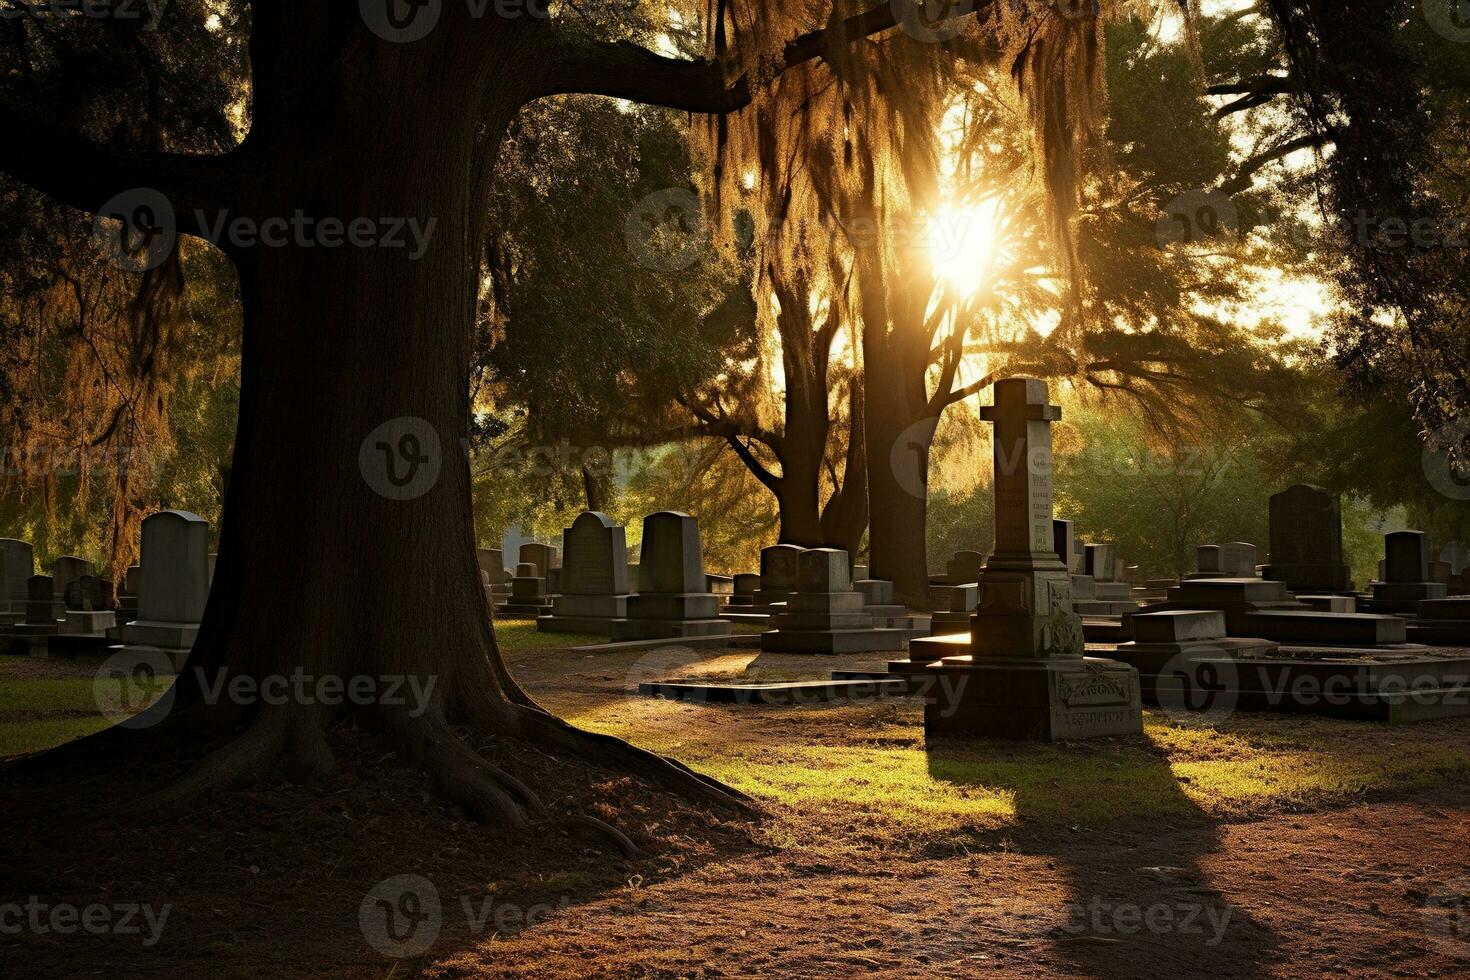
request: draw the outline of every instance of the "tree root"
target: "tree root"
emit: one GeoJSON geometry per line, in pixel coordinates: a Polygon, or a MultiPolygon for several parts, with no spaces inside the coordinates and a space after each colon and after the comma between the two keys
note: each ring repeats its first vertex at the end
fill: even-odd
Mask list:
{"type": "Polygon", "coordinates": [[[248,776],[264,773],[282,758],[287,746],[297,738],[292,731],[302,723],[302,713],[269,709],[262,712],[244,733],[204,758],[179,779],[156,791],[124,805],[109,815],[109,820],[123,820],[144,823],[173,816],[183,806],[217,789],[226,787],[248,776]]]}
{"type": "Polygon", "coordinates": [[[414,719],[395,716],[393,727],[418,762],[425,766],[442,792],[451,799],[465,806],[471,815],[482,822],[514,829],[524,829],[533,817],[546,816],[545,805],[524,783],[487,761],[456,736],[442,719],[430,713],[414,719]]]}
{"type": "Polygon", "coordinates": [[[610,838],[619,848],[625,857],[632,858],[640,856],[641,852],[629,837],[612,825],[593,816],[584,814],[571,815],[565,821],[570,824],[587,827],[610,838]]]}

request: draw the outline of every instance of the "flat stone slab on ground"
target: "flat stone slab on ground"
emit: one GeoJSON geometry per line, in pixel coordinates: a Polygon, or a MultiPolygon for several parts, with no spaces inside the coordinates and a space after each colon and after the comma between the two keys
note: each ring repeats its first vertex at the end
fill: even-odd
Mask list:
{"type": "Polygon", "coordinates": [[[768,652],[830,654],[836,654],[906,650],[914,637],[922,635],[928,631],[881,628],[796,631],[772,630],[761,634],[761,649],[768,652]]]}
{"type": "Polygon", "coordinates": [[[901,678],[855,678],[850,679],[783,682],[756,684],[712,684],[673,682],[646,682],[639,685],[638,694],[704,703],[794,705],[857,698],[903,695],[907,693],[907,682],[901,678]]]}
{"type": "Polygon", "coordinates": [[[1250,612],[1245,617],[1245,632],[1268,639],[1284,642],[1330,645],[1352,645],[1373,646],[1402,643],[1407,639],[1405,621],[1397,617],[1379,614],[1281,610],[1250,612]]]}

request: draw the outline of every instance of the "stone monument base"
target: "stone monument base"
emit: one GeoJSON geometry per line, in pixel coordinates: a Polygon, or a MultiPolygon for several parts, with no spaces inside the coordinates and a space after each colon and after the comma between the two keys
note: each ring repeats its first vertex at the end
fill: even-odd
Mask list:
{"type": "Polygon", "coordinates": [[[991,738],[1016,740],[1057,741],[1142,733],[1142,718],[1138,672],[1126,664],[1094,657],[1053,659],[972,657],[967,637],[959,636],[914,641],[925,653],[964,650],[962,654],[941,656],[940,660],[906,670],[912,685],[924,684],[926,738],[991,738]]]}
{"type": "Polygon", "coordinates": [[[626,620],[613,623],[613,640],[654,639],[721,635],[730,633],[732,624],[720,618],[720,597],[711,593],[641,593],[628,599],[626,620]]]}
{"type": "Polygon", "coordinates": [[[1373,582],[1370,607],[1374,612],[1394,614],[1412,614],[1417,613],[1420,602],[1448,598],[1448,587],[1445,583],[1431,582],[1373,582]]]}
{"type": "Polygon", "coordinates": [[[69,634],[86,635],[100,635],[116,625],[115,613],[111,611],[67,610],[65,632],[69,634]]]}
{"type": "Polygon", "coordinates": [[[544,603],[534,603],[510,601],[496,605],[494,611],[497,618],[521,618],[536,619],[551,612],[551,603],[548,601],[544,603]]]}
{"type": "Polygon", "coordinates": [[[761,633],[761,650],[767,652],[829,654],[839,654],[905,650],[914,634],[911,630],[867,627],[801,630],[782,628],[761,633]]]}

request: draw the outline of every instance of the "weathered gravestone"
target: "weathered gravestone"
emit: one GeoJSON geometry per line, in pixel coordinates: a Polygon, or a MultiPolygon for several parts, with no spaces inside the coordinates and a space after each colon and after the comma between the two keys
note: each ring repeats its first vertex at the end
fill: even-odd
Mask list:
{"type": "Polygon", "coordinates": [[[1092,617],[1119,617],[1136,609],[1137,605],[1132,596],[1132,586],[1118,579],[1122,562],[1116,557],[1116,546],[1111,543],[1087,543],[1080,546],[1083,575],[1072,578],[1077,591],[1072,594],[1073,610],[1080,615],[1092,617]]]}
{"type": "Polygon", "coordinates": [[[503,552],[499,549],[479,548],[476,553],[481,585],[487,604],[493,607],[506,601],[511,593],[510,582],[511,576],[504,566],[503,552]]]}
{"type": "Polygon", "coordinates": [[[0,539],[0,624],[20,622],[24,617],[27,594],[27,581],[34,573],[34,560],[32,546],[27,542],[14,539],[0,539]]]}
{"type": "Polygon", "coordinates": [[[822,654],[904,650],[911,633],[906,629],[875,628],[873,617],[864,610],[864,596],[851,588],[849,554],[841,549],[817,548],[804,550],[800,555],[796,591],[788,598],[784,611],[774,611],[771,618],[773,629],[761,634],[761,649],[768,652],[817,653],[822,654]]]}
{"type": "Polygon", "coordinates": [[[138,598],[138,618],[122,626],[121,636],[125,650],[156,650],[167,654],[179,668],[194,644],[209,592],[208,523],[193,513],[181,511],[163,511],[151,515],[143,521],[141,543],[141,579],[138,598]]]}
{"type": "Polygon", "coordinates": [[[111,608],[112,583],[89,575],[84,575],[69,586],[65,602],[66,609],[64,633],[82,636],[102,636],[108,628],[115,626],[115,614],[111,608]]]}
{"type": "Polygon", "coordinates": [[[580,514],[563,535],[562,564],[558,593],[553,597],[551,614],[538,618],[537,625],[541,631],[591,633],[613,636],[615,622],[626,620],[630,588],[624,528],[616,525],[604,514],[589,511],[580,514]]]}
{"type": "Polygon", "coordinates": [[[500,618],[539,617],[549,612],[551,608],[551,599],[548,593],[546,579],[537,574],[537,566],[529,562],[522,562],[517,565],[510,584],[510,593],[506,600],[495,608],[495,614],[500,618]]]}
{"type": "Polygon", "coordinates": [[[964,550],[955,553],[946,564],[945,584],[958,585],[976,582],[985,564],[985,556],[978,551],[964,550]]]}
{"type": "Polygon", "coordinates": [[[47,652],[47,639],[60,632],[62,624],[57,620],[54,610],[57,603],[54,596],[54,587],[52,577],[44,575],[32,575],[26,581],[27,597],[24,604],[24,617],[21,622],[4,627],[0,632],[0,652],[12,655],[32,655],[45,656],[47,652]]]}
{"type": "Polygon", "coordinates": [[[1069,571],[1054,550],[1051,423],[1061,416],[1043,381],[1020,378],[995,384],[995,405],[983,408],[981,417],[994,423],[995,552],[988,560],[979,580],[979,597],[968,640],[940,637],[912,641],[912,676],[916,683],[926,680],[925,729],[928,736],[996,737],[1053,740],[1142,732],[1138,672],[1116,661],[1085,658],[1081,619],[1073,612],[1069,571]]]}
{"type": "Polygon", "coordinates": [[[760,560],[760,589],[755,593],[754,604],[758,610],[765,610],[776,603],[785,602],[796,588],[800,555],[804,549],[796,545],[779,544],[762,549],[760,560]]]}
{"type": "Polygon", "coordinates": [[[1224,576],[1230,578],[1257,578],[1257,550],[1255,545],[1247,542],[1230,542],[1220,546],[1220,560],[1224,576]]]}
{"type": "Polygon", "coordinates": [[[63,619],[66,611],[65,600],[74,583],[83,577],[95,574],[95,567],[91,561],[73,555],[65,555],[54,560],[51,575],[54,585],[54,597],[56,605],[56,619],[63,619]]]}
{"type": "Polygon", "coordinates": [[[1116,564],[1116,546],[1111,543],[1087,543],[1084,549],[1084,572],[1100,583],[1114,581],[1116,564]]]}
{"type": "Polygon", "coordinates": [[[948,610],[937,610],[930,616],[930,636],[949,636],[957,634],[969,635],[970,619],[978,602],[979,588],[978,583],[951,587],[950,604],[948,610]]]}
{"type": "Polygon", "coordinates": [[[976,582],[984,566],[985,556],[979,552],[968,550],[962,550],[953,554],[946,564],[945,574],[930,577],[929,603],[932,608],[940,610],[952,608],[953,594],[955,588],[976,582]]]}
{"type": "Polygon", "coordinates": [[[719,618],[720,598],[707,590],[697,519],[688,514],[667,511],[648,515],[643,523],[638,592],[627,601],[627,621],[615,625],[613,639],[634,639],[720,635],[730,633],[730,623],[719,618]]]}
{"type": "Polygon", "coordinates": [[[753,573],[738,573],[733,578],[733,592],[728,596],[726,605],[733,608],[737,611],[745,611],[750,609],[754,606],[757,593],[760,587],[760,575],[753,573]]]}
{"type": "Polygon", "coordinates": [[[1223,562],[1222,549],[1218,544],[1196,546],[1196,572],[1186,577],[1186,580],[1200,578],[1216,578],[1225,577],[1223,562]]]}
{"type": "Polygon", "coordinates": [[[1420,601],[1447,598],[1448,588],[1446,583],[1432,581],[1430,577],[1430,552],[1427,536],[1421,531],[1405,530],[1385,534],[1384,580],[1372,584],[1372,607],[1375,611],[1389,613],[1417,613],[1420,601]]]}
{"type": "Polygon", "coordinates": [[[1071,572],[1081,572],[1080,556],[1075,535],[1074,522],[1068,520],[1054,519],[1052,523],[1053,527],[1053,549],[1063,563],[1071,572]]]}
{"type": "Polygon", "coordinates": [[[518,563],[529,563],[534,566],[536,576],[545,578],[549,570],[557,566],[557,550],[553,545],[531,542],[520,545],[518,563]]]}
{"type": "Polygon", "coordinates": [[[1263,578],[1284,582],[1290,592],[1327,594],[1351,591],[1352,586],[1349,566],[1344,562],[1340,502],[1337,494],[1320,487],[1298,484],[1271,496],[1269,503],[1270,562],[1263,570],[1263,578]]]}

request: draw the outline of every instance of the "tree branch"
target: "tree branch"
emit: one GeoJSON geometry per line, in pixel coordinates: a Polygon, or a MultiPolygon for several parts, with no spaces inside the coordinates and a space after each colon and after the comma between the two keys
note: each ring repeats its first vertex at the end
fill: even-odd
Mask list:
{"type": "Polygon", "coordinates": [[[231,157],[157,153],[127,153],[109,148],[53,124],[39,114],[12,105],[0,104],[0,130],[7,134],[6,146],[0,152],[0,169],[68,206],[94,213],[117,194],[136,188],[150,188],[163,193],[173,207],[177,231],[198,235],[205,233],[195,218],[194,211],[227,206],[225,198],[234,181],[231,157]]]}
{"type": "Polygon", "coordinates": [[[735,435],[726,436],[727,442],[750,472],[765,486],[773,492],[777,492],[781,479],[777,477],[751,452],[750,448],[735,435]]]}
{"type": "MultiPolygon", "coordinates": [[[[578,93],[604,95],[691,112],[723,114],[737,111],[750,103],[753,94],[748,73],[729,79],[736,58],[688,60],[664,57],[633,43],[602,41],[563,29],[552,43],[553,68],[547,72],[543,95],[578,93]]],[[[886,1],[822,29],[811,31],[787,43],[776,69],[778,73],[817,58],[835,48],[896,27],[893,5],[886,1]]],[[[990,5],[987,0],[977,5],[977,11],[990,5]]]]}
{"type": "Polygon", "coordinates": [[[1299,150],[1322,146],[1331,141],[1327,136],[1318,134],[1309,134],[1280,144],[1245,161],[1231,178],[1220,185],[1219,189],[1227,195],[1232,195],[1248,189],[1254,181],[1255,175],[1269,163],[1278,160],[1299,150]]]}

